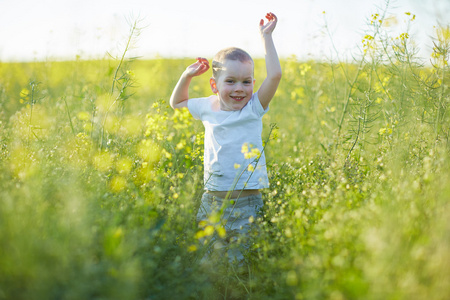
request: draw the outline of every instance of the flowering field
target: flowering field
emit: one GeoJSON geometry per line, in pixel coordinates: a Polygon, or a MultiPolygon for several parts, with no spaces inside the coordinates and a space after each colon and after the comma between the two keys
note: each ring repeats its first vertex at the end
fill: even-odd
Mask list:
{"type": "MultiPolygon", "coordinates": [[[[185,111],[173,111],[168,106],[168,100],[179,75],[192,60],[181,59],[70,61],[62,62],[0,63],[0,299],[394,299],[447,299],[450,294],[450,151],[449,28],[437,28],[432,58],[418,57],[407,32],[395,37],[383,31],[383,18],[374,14],[371,30],[364,36],[359,58],[345,64],[336,59],[328,62],[300,61],[295,57],[282,59],[283,79],[264,121],[266,150],[271,187],[263,192],[265,207],[254,223],[253,246],[246,255],[250,263],[244,271],[226,265],[223,257],[202,264],[203,246],[200,242],[216,235],[227,238],[219,217],[199,226],[194,219],[203,189],[203,127],[185,111]]],[[[192,97],[210,94],[208,79],[194,78],[190,92],[192,97]]],[[[264,61],[255,60],[256,88],[264,76],[264,61]]]]}

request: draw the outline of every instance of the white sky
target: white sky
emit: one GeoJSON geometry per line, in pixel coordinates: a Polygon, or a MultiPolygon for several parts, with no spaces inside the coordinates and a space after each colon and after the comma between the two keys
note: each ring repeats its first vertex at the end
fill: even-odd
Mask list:
{"type": "MultiPolygon", "coordinates": [[[[262,47],[258,31],[259,20],[269,11],[274,12],[278,17],[279,21],[273,36],[280,56],[285,57],[293,54],[303,59],[329,57],[332,52],[329,37],[324,33],[325,17],[332,32],[333,39],[341,56],[349,55],[355,51],[355,46],[359,46],[367,28],[366,21],[385,4],[385,0],[231,0],[224,1],[212,0],[119,0],[0,0],[0,61],[16,60],[74,59],[77,54],[84,58],[103,57],[107,51],[116,55],[122,50],[130,28],[126,20],[137,16],[144,20],[140,24],[145,26],[135,44],[136,48],[129,54],[151,58],[157,55],[164,57],[194,57],[201,56],[210,58],[219,50],[225,47],[234,46],[243,48],[255,57],[262,56],[262,47]]],[[[405,31],[407,16],[403,13],[410,12],[416,15],[411,32],[416,38],[419,47],[426,52],[432,45],[430,36],[433,32],[433,26],[439,23],[446,25],[450,22],[450,0],[391,0],[389,15],[396,15],[399,21],[394,32],[399,33],[405,31]]]]}

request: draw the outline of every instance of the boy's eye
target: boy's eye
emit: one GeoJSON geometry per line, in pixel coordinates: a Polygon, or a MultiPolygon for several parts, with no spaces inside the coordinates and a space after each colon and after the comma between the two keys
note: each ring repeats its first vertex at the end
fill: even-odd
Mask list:
{"type": "Polygon", "coordinates": [[[251,84],[253,82],[249,81],[244,81],[244,84],[251,84]]]}
{"type": "Polygon", "coordinates": [[[227,79],[229,80],[224,81],[227,83],[233,83],[233,80],[227,79]]]}

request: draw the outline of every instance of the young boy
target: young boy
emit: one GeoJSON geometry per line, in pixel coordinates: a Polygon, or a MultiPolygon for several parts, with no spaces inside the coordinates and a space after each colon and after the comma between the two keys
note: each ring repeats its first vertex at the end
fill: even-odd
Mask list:
{"type": "MultiPolygon", "coordinates": [[[[261,19],[259,26],[264,46],[267,76],[256,93],[253,93],[254,83],[254,63],[249,54],[238,48],[228,48],[218,52],[212,62],[213,76],[210,80],[210,85],[214,95],[202,98],[190,99],[188,92],[191,79],[204,73],[209,69],[209,62],[204,58],[199,58],[183,72],[171,96],[170,105],[175,109],[187,107],[193,117],[202,121],[205,128],[204,170],[205,192],[202,197],[201,204],[197,217],[198,221],[206,220],[217,211],[222,210],[228,242],[238,233],[245,236],[250,227],[249,218],[256,218],[256,213],[263,205],[260,189],[269,187],[262,141],[262,117],[268,110],[281,78],[281,68],[272,37],[278,18],[272,13],[267,13],[267,24],[261,19]]],[[[232,248],[228,253],[230,260],[243,260],[242,251],[232,248]]]]}

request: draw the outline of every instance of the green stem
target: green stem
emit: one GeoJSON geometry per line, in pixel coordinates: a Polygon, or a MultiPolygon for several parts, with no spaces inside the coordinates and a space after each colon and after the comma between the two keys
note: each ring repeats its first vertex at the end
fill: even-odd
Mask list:
{"type": "Polygon", "coordinates": [[[65,97],[63,97],[63,98],[67,112],[71,128],[73,134],[75,135],[75,132],[71,118],[70,112],[68,106],[67,102],[65,97]]]}

